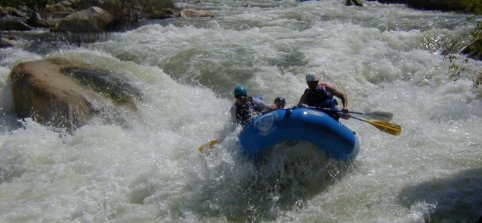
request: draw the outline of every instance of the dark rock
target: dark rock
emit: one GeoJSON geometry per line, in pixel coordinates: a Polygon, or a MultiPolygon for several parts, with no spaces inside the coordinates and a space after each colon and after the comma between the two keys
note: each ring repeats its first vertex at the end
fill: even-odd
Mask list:
{"type": "Polygon", "coordinates": [[[462,1],[458,0],[375,0],[381,3],[384,3],[388,4],[392,3],[399,4],[405,4],[410,7],[412,8],[424,10],[431,10],[452,11],[461,11],[465,10],[465,7],[462,1]]]}
{"type": "Polygon", "coordinates": [[[0,30],[13,31],[27,31],[32,30],[35,28],[25,23],[27,22],[23,21],[25,19],[21,19],[9,17],[7,16],[8,17],[1,18],[0,21],[0,30]]]}
{"type": "Polygon", "coordinates": [[[359,6],[363,6],[363,4],[361,0],[346,0],[345,3],[346,6],[350,6],[352,5],[359,6]]]}
{"type": "Polygon", "coordinates": [[[27,19],[26,23],[31,26],[36,27],[48,27],[48,25],[46,21],[44,21],[39,13],[36,13],[27,19]]]}
{"type": "Polygon", "coordinates": [[[463,3],[459,0],[407,0],[407,5],[412,8],[418,9],[429,10],[454,11],[463,11],[465,7],[464,7],[463,3]]]}
{"type": "Polygon", "coordinates": [[[62,19],[58,24],[57,31],[67,31],[75,33],[89,33],[102,32],[106,30],[107,26],[113,22],[113,18],[110,13],[98,7],[91,7],[91,8],[77,12],[71,14],[62,19]]]}

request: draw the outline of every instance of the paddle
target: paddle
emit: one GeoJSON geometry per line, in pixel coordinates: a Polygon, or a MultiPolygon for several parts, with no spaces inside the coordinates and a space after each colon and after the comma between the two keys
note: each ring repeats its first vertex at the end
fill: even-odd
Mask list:
{"type": "MultiPolygon", "coordinates": [[[[392,135],[399,135],[401,132],[401,126],[382,120],[368,120],[364,119],[354,116],[350,115],[352,116],[350,117],[370,124],[382,131],[392,135]]],[[[363,113],[366,114],[372,114],[374,113],[385,114],[378,117],[385,118],[390,118],[394,115],[392,113],[386,112],[378,113],[380,112],[375,112],[371,113],[363,113]]],[[[334,109],[321,108],[322,110],[329,111],[335,111],[340,114],[344,114],[344,112],[334,109]]],[[[349,111],[349,113],[355,114],[360,112],[353,112],[349,111]]]]}
{"type": "Polygon", "coordinates": [[[349,113],[354,114],[358,114],[366,117],[370,119],[374,119],[384,121],[389,121],[393,118],[393,114],[389,112],[379,111],[367,112],[363,112],[349,111],[349,113]]]}
{"type": "MultiPolygon", "coordinates": [[[[351,114],[356,114],[364,116],[367,118],[375,120],[387,121],[387,122],[391,120],[393,117],[393,113],[389,112],[381,111],[365,112],[351,111],[351,110],[347,112],[351,114]]],[[[304,107],[318,110],[322,110],[330,112],[341,112],[337,109],[333,108],[324,108],[318,107],[306,106],[304,107]]]]}
{"type": "Polygon", "coordinates": [[[401,126],[396,124],[395,124],[380,120],[368,120],[360,118],[353,116],[350,117],[361,121],[368,123],[372,125],[378,129],[389,134],[394,135],[399,135],[401,132],[401,126]]]}
{"type": "Polygon", "coordinates": [[[216,139],[212,139],[214,140],[210,140],[208,143],[204,144],[198,148],[199,152],[203,153],[204,152],[208,150],[208,149],[212,149],[214,146],[215,145],[219,143],[220,142],[216,139]]]}

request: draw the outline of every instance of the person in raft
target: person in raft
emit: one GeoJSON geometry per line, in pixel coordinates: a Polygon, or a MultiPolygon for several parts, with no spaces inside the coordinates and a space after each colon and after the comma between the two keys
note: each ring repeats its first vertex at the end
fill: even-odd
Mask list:
{"type": "Polygon", "coordinates": [[[277,107],[274,109],[282,109],[284,108],[286,104],[286,100],[282,97],[277,97],[274,101],[274,105],[277,107]]]}
{"type": "Polygon", "coordinates": [[[249,96],[247,94],[247,89],[244,87],[239,85],[234,88],[234,92],[235,101],[231,107],[230,110],[232,121],[233,123],[240,124],[244,126],[248,124],[252,118],[262,114],[266,111],[271,111],[277,109],[276,105],[271,105],[258,98],[249,96]]]}
{"type": "Polygon", "coordinates": [[[308,87],[300,98],[297,106],[302,107],[309,106],[318,108],[326,113],[338,121],[340,116],[345,119],[349,119],[350,117],[348,110],[348,101],[347,97],[344,93],[333,86],[327,83],[323,82],[319,83],[319,79],[316,75],[312,74],[306,74],[306,82],[308,87]],[[336,107],[337,103],[333,96],[340,98],[342,103],[342,107],[341,111],[344,113],[341,116],[336,107]]]}

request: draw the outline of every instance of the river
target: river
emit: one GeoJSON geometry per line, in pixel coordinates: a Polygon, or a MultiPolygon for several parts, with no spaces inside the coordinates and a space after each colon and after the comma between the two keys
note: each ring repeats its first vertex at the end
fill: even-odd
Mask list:
{"type": "Polygon", "coordinates": [[[0,222],[364,222],[464,222],[473,223],[482,215],[482,87],[473,88],[473,80],[482,69],[482,61],[465,60],[461,54],[451,61],[445,54],[454,53],[469,40],[468,31],[482,18],[456,13],[414,10],[401,5],[386,5],[367,1],[365,7],[347,7],[339,0],[303,2],[266,0],[250,1],[225,0],[205,0],[189,6],[214,13],[216,18],[179,19],[143,21],[137,28],[109,34],[98,41],[77,46],[58,41],[47,41],[32,37],[44,35],[41,29],[15,41],[22,47],[0,49],[0,222]],[[274,161],[257,165],[237,154],[236,133],[231,133],[209,153],[198,153],[197,148],[225,130],[232,101],[232,89],[237,84],[245,85],[251,95],[262,95],[270,103],[276,96],[285,96],[288,107],[295,105],[306,86],[305,73],[318,73],[323,81],[332,83],[348,95],[352,111],[388,111],[395,115],[391,121],[402,126],[402,135],[394,136],[380,131],[369,124],[353,119],[340,121],[356,132],[360,142],[360,151],[353,163],[341,164],[308,152],[293,161],[289,155],[274,155],[274,161]],[[71,133],[38,124],[30,119],[19,120],[15,117],[8,76],[12,68],[20,62],[52,57],[66,57],[103,67],[127,79],[145,95],[136,112],[120,112],[121,124],[97,118],[71,133]],[[454,73],[460,74],[454,82],[454,73]]]}

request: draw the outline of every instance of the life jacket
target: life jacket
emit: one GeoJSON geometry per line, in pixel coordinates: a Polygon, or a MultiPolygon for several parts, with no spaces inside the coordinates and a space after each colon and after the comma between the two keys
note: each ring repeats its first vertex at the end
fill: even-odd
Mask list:
{"type": "Polygon", "coordinates": [[[325,108],[335,108],[338,102],[334,99],[332,94],[326,89],[326,85],[325,83],[321,83],[314,89],[307,88],[305,91],[305,95],[306,95],[304,103],[308,105],[309,106],[325,108]]]}
{"type": "Polygon", "coordinates": [[[243,105],[236,104],[236,117],[239,122],[243,125],[245,125],[250,122],[251,117],[250,104],[252,104],[248,101],[243,105]]]}
{"type": "Polygon", "coordinates": [[[256,102],[261,100],[263,98],[251,98],[253,99],[249,100],[243,105],[236,104],[236,117],[239,122],[243,125],[247,125],[251,120],[254,116],[260,115],[264,108],[264,106],[261,106],[260,102],[256,102]]]}

